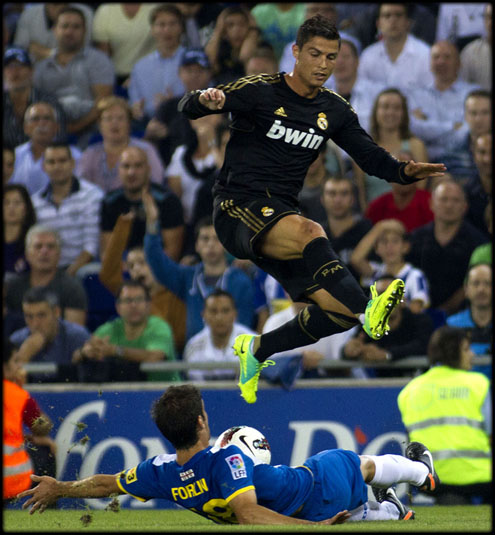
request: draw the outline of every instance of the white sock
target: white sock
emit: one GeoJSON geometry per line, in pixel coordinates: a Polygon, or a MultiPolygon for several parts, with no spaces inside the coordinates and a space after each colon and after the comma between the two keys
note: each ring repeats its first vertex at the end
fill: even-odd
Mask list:
{"type": "Polygon", "coordinates": [[[364,314],[360,314],[358,318],[362,325],[366,324],[365,323],[365,314],[363,313],[364,314]]]}
{"type": "Polygon", "coordinates": [[[351,511],[350,510],[351,516],[348,521],[367,521],[390,520],[398,520],[399,516],[399,512],[397,507],[393,503],[385,501],[381,503],[370,501],[351,511]]]}
{"type": "Polygon", "coordinates": [[[381,488],[387,488],[395,484],[404,482],[419,486],[423,484],[428,474],[428,469],[426,465],[420,462],[411,460],[399,455],[388,454],[379,456],[368,456],[375,462],[375,475],[373,479],[369,484],[381,488]]]}

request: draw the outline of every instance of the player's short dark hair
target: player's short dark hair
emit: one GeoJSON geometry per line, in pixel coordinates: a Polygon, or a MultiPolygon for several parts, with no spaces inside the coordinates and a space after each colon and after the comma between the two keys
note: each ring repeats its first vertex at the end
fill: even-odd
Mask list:
{"type": "Polygon", "coordinates": [[[116,296],[117,301],[119,300],[122,292],[124,288],[129,287],[134,288],[138,288],[142,289],[145,295],[146,301],[150,301],[151,299],[150,293],[147,287],[139,280],[134,279],[130,279],[124,281],[120,286],[116,296]]]}
{"type": "Polygon", "coordinates": [[[32,287],[27,290],[24,294],[22,298],[22,304],[30,304],[46,302],[52,308],[59,306],[59,300],[57,295],[53,291],[48,290],[44,287],[32,287]]]}
{"type": "Polygon", "coordinates": [[[149,15],[149,21],[150,25],[154,24],[157,17],[160,13],[167,13],[173,15],[179,20],[184,32],[185,28],[185,23],[184,16],[182,12],[178,7],[171,3],[164,3],[158,5],[152,9],[149,15]]]}
{"type": "Polygon", "coordinates": [[[227,297],[231,302],[233,307],[236,309],[236,306],[235,301],[231,293],[227,291],[220,288],[215,288],[212,293],[208,295],[204,301],[204,307],[206,307],[206,304],[209,299],[217,297],[227,297]]]}
{"type": "Polygon", "coordinates": [[[461,343],[465,340],[470,341],[470,337],[467,331],[462,329],[444,325],[433,332],[428,344],[427,353],[428,358],[431,365],[439,364],[448,366],[454,368],[459,368],[461,357],[461,343]]]}
{"type": "Polygon", "coordinates": [[[340,49],[341,39],[337,28],[331,20],[319,14],[307,20],[299,27],[296,38],[296,45],[301,49],[305,43],[314,37],[322,37],[329,40],[338,40],[339,49],[340,49]]]}
{"type": "Polygon", "coordinates": [[[71,13],[79,15],[82,20],[84,28],[86,29],[86,20],[83,11],[75,6],[67,6],[60,9],[60,10],[57,14],[54,23],[55,26],[57,24],[60,16],[66,13],[71,13]]]}
{"type": "Polygon", "coordinates": [[[192,447],[198,440],[198,416],[205,416],[203,408],[201,393],[198,388],[193,385],[188,384],[177,386],[171,386],[163,393],[161,397],[154,402],[151,409],[151,417],[164,437],[177,449],[184,449],[192,447]]]}

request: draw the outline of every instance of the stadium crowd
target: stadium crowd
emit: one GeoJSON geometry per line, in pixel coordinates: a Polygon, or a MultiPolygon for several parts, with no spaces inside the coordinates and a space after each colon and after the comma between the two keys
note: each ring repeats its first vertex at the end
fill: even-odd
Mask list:
{"type": "MultiPolygon", "coordinates": [[[[425,354],[431,334],[444,324],[466,329],[475,354],[489,353],[492,341],[491,266],[492,262],[491,3],[370,4],[366,3],[44,3],[6,4],[3,8],[3,110],[4,336],[18,348],[24,362],[59,363],[57,374],[29,374],[28,381],[214,380],[235,378],[234,370],[140,373],[138,363],[170,360],[226,362],[236,360],[231,345],[238,332],[264,332],[292,318],[298,310],[275,280],[248,261],[233,258],[224,251],[213,228],[211,187],[222,165],[230,120],[224,113],[190,121],[176,107],[185,92],[229,83],[243,76],[293,70],[292,45],[301,22],[319,12],[334,21],[343,39],[334,72],[324,85],[349,101],[374,141],[398,159],[446,163],[446,177],[407,185],[392,184],[364,173],[344,151],[330,141],[309,170],[300,196],[301,212],[323,226],[333,246],[366,291],[374,280],[404,279],[406,302],[393,313],[390,336],[376,343],[355,328],[289,354],[274,355],[278,366],[263,371],[266,379],[287,386],[297,377],[361,377],[413,375],[414,369],[373,368],[373,364],[425,354]],[[358,359],[368,366],[338,372],[318,367],[320,359],[358,359]],[[156,219],[159,232],[149,232],[156,219]]],[[[481,370],[490,376],[491,365],[481,370]]]]}

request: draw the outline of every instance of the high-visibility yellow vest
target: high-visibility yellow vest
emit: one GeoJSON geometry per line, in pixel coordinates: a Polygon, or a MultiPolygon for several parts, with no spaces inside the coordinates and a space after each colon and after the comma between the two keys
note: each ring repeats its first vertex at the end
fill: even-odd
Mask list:
{"type": "Polygon", "coordinates": [[[491,481],[492,467],[490,442],[482,424],[483,418],[481,410],[489,388],[489,381],[486,376],[480,373],[456,369],[446,366],[437,366],[410,381],[398,395],[398,404],[404,425],[408,432],[410,441],[422,442],[431,451],[435,464],[435,468],[442,483],[452,485],[465,485],[491,481]]]}
{"type": "Polygon", "coordinates": [[[30,458],[24,447],[24,440],[22,426],[22,412],[29,396],[27,392],[16,384],[10,381],[4,379],[3,384],[3,437],[4,441],[3,446],[3,499],[15,497],[18,493],[31,488],[31,482],[30,476],[33,472],[30,458]]]}

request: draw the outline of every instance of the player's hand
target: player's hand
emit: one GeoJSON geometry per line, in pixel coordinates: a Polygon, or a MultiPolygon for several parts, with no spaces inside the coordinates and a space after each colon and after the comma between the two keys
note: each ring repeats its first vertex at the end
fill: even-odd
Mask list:
{"type": "Polygon", "coordinates": [[[414,179],[419,180],[425,179],[429,177],[441,177],[447,169],[445,165],[441,163],[433,164],[435,163],[425,163],[419,162],[417,163],[412,160],[410,160],[408,164],[405,166],[404,171],[407,176],[414,179]]]}
{"type": "Polygon", "coordinates": [[[338,513],[329,519],[328,519],[318,522],[318,524],[330,525],[335,524],[342,524],[348,520],[351,516],[351,514],[346,510],[345,510],[338,513]]]}
{"type": "Polygon", "coordinates": [[[222,109],[225,103],[225,95],[223,91],[219,89],[213,88],[208,88],[201,93],[199,97],[199,102],[204,106],[211,110],[218,110],[222,109]]]}
{"type": "Polygon", "coordinates": [[[37,509],[41,513],[45,510],[47,506],[56,501],[60,497],[59,492],[58,481],[50,476],[40,476],[32,474],[30,477],[33,482],[38,482],[37,486],[17,494],[17,498],[20,499],[28,496],[32,496],[22,505],[22,509],[25,509],[31,505],[30,514],[33,514],[37,509]]]}

